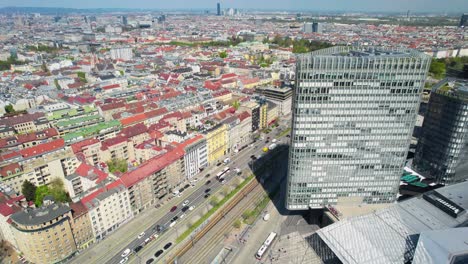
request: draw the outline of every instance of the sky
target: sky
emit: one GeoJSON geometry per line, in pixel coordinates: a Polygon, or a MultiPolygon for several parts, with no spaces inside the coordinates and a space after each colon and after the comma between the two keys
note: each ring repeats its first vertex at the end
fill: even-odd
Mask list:
{"type": "Polygon", "coordinates": [[[410,9],[413,12],[441,12],[439,13],[452,12],[459,13],[468,12],[468,0],[217,0],[111,0],[6,0],[0,0],[0,7],[12,6],[23,7],[54,7],[77,8],[137,8],[160,9],[206,9],[215,10],[217,1],[221,3],[222,8],[257,9],[297,10],[312,11],[368,11],[391,12],[405,12],[410,9]]]}

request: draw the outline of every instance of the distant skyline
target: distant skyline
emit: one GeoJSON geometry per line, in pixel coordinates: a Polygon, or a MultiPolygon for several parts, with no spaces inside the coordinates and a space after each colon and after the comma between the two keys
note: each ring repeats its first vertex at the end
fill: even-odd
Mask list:
{"type": "Polygon", "coordinates": [[[203,9],[216,10],[216,2],[220,2],[223,9],[226,8],[277,10],[330,11],[340,11],[387,12],[405,12],[408,10],[415,12],[459,13],[468,12],[468,0],[447,0],[443,1],[439,0],[288,0],[226,0],[222,1],[212,0],[173,0],[169,1],[153,0],[82,0],[78,1],[74,0],[4,0],[0,2],[0,7],[16,6],[17,7],[51,7],[74,8],[132,8],[155,9],[203,9]]]}

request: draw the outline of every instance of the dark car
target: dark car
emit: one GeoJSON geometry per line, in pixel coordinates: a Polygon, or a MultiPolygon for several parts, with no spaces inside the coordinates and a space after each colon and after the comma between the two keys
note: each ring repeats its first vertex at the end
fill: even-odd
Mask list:
{"type": "Polygon", "coordinates": [[[154,260],[155,259],[151,258],[147,260],[146,263],[146,264],[150,264],[154,262],[154,260]]]}
{"type": "Polygon", "coordinates": [[[189,206],[184,206],[181,210],[182,212],[186,212],[189,208],[189,206]]]}
{"type": "Polygon", "coordinates": [[[172,218],[171,221],[172,222],[173,222],[177,221],[179,217],[177,216],[176,216],[172,218]]]}
{"type": "Polygon", "coordinates": [[[170,210],[170,212],[174,212],[177,208],[177,206],[173,206],[170,210]]]}
{"type": "Polygon", "coordinates": [[[269,140],[266,140],[265,143],[268,144],[269,142],[269,140]]]}
{"type": "Polygon", "coordinates": [[[164,249],[165,250],[166,250],[172,246],[172,243],[170,242],[168,243],[163,247],[164,249]]]}
{"type": "Polygon", "coordinates": [[[140,245],[138,246],[133,250],[136,252],[136,253],[140,251],[140,250],[144,247],[140,245]]]}
{"type": "Polygon", "coordinates": [[[187,184],[183,187],[186,189],[190,187],[190,184],[187,184]]]}
{"type": "Polygon", "coordinates": [[[208,198],[210,195],[210,193],[207,193],[204,197],[204,198],[208,198]]]}
{"type": "Polygon", "coordinates": [[[186,189],[182,188],[180,190],[179,188],[179,193],[181,193],[186,189]]]}
{"type": "Polygon", "coordinates": [[[209,188],[205,190],[205,193],[208,193],[212,190],[209,188]]]}
{"type": "Polygon", "coordinates": [[[285,136],[288,138],[292,137],[288,134],[288,135],[285,136]]]}
{"type": "Polygon", "coordinates": [[[158,250],[154,255],[155,257],[159,257],[164,251],[162,250],[158,250]]]}
{"type": "Polygon", "coordinates": [[[220,162],[218,163],[217,164],[218,167],[222,165],[222,163],[220,162]]]}
{"type": "Polygon", "coordinates": [[[210,176],[209,172],[208,174],[205,175],[205,178],[211,177],[210,176]]]}
{"type": "Polygon", "coordinates": [[[211,180],[208,180],[206,183],[206,185],[209,185],[211,182],[211,180]]]}

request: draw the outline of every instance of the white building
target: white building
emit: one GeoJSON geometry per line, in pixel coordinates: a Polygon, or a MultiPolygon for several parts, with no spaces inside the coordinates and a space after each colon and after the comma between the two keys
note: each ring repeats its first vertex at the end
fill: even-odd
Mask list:
{"type": "Polygon", "coordinates": [[[133,53],[132,48],[128,47],[120,47],[116,48],[112,48],[110,51],[111,57],[113,60],[117,59],[121,59],[125,61],[127,60],[131,60],[133,57],[133,53]]]}
{"type": "Polygon", "coordinates": [[[94,236],[98,240],[103,238],[116,229],[122,224],[133,218],[133,213],[131,209],[128,191],[120,180],[116,181],[90,194],[82,199],[81,202],[88,210],[94,236]]]}
{"type": "Polygon", "coordinates": [[[184,150],[185,150],[184,162],[185,168],[185,173],[188,180],[192,178],[208,165],[207,154],[207,141],[200,135],[190,139],[183,143],[185,146],[184,150]]]}

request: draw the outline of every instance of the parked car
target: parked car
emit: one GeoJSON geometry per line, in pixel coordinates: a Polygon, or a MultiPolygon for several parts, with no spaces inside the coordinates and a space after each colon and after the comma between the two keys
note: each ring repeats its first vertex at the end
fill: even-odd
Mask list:
{"type": "Polygon", "coordinates": [[[211,182],[211,180],[208,180],[206,183],[206,185],[209,185],[211,182]]]}
{"type": "Polygon", "coordinates": [[[205,175],[205,178],[209,178],[210,176],[209,172],[208,174],[205,175]]]}
{"type": "Polygon", "coordinates": [[[175,212],[173,211],[177,210],[177,206],[173,206],[170,210],[170,212],[175,212]]]}
{"type": "Polygon", "coordinates": [[[155,257],[159,257],[164,251],[162,250],[158,250],[154,255],[155,257]]]}
{"type": "Polygon", "coordinates": [[[208,198],[210,195],[210,193],[206,193],[208,194],[205,194],[204,198],[208,198]]]}
{"type": "Polygon", "coordinates": [[[187,184],[183,187],[186,189],[190,187],[192,185],[188,184],[187,184]]]}
{"type": "Polygon", "coordinates": [[[172,242],[167,243],[164,247],[163,246],[164,250],[166,250],[172,246],[172,242]]]}
{"type": "Polygon", "coordinates": [[[151,258],[147,260],[146,263],[146,264],[150,264],[154,262],[154,260],[155,259],[151,258]]]}

